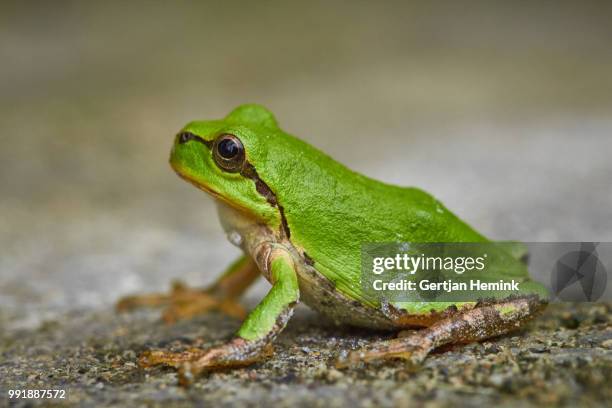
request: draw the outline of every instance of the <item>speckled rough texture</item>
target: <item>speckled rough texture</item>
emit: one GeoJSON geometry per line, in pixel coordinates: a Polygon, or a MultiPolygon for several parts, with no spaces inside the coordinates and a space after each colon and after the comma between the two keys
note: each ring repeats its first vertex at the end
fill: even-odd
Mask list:
{"type": "Polygon", "coordinates": [[[0,388],[65,388],[69,393],[69,404],[88,406],[92,404],[117,405],[144,403],[162,406],[180,406],[190,402],[209,405],[322,406],[402,406],[409,403],[433,406],[509,406],[519,403],[532,406],[553,405],[602,405],[612,397],[609,381],[612,375],[612,304],[586,305],[556,304],[524,331],[492,341],[444,350],[431,355],[421,367],[406,367],[401,362],[338,371],[332,362],[339,351],[355,348],[389,335],[335,327],[303,309],[290,323],[287,330],[277,343],[275,357],[249,368],[211,374],[197,381],[188,389],[178,388],[176,374],[173,369],[159,368],[143,370],[137,366],[137,354],[149,348],[169,347],[178,351],[192,344],[208,345],[230,336],[239,322],[217,315],[211,315],[173,326],[163,325],[154,312],[118,316],[109,311],[74,313],[59,320],[48,321],[37,329],[4,333],[0,341],[3,363],[0,369],[0,388]]]}
{"type": "MultiPolygon", "coordinates": [[[[212,406],[273,402],[278,405],[401,405],[407,401],[420,405],[515,405],[610,405],[610,305],[554,305],[525,333],[435,354],[417,372],[395,365],[338,372],[330,365],[331,352],[351,348],[378,335],[332,326],[301,307],[278,342],[276,358],[252,368],[211,375],[186,391],[175,386],[175,372],[161,368],[143,372],[135,366],[138,353],[150,347],[183,347],[200,336],[205,344],[228,337],[240,323],[213,315],[171,327],[164,326],[153,311],[117,317],[111,309],[119,297],[132,293],[168,290],[171,279],[181,279],[192,285],[205,285],[239,254],[224,238],[211,199],[174,176],[166,161],[174,134],[189,120],[222,117],[239,103],[260,102],[275,112],[281,126],[358,171],[387,182],[422,187],[489,238],[530,241],[612,241],[612,75],[612,8],[610,2],[529,3],[483,1],[466,4],[422,2],[196,2],[0,2],[0,340],[0,406],[6,405],[5,388],[64,386],[74,404],[89,406],[92,401],[121,407],[145,401],[171,407],[206,400],[212,406]]],[[[269,287],[261,281],[246,296],[252,308],[269,287]]],[[[535,269],[531,272],[540,279],[546,271],[535,269]]]]}

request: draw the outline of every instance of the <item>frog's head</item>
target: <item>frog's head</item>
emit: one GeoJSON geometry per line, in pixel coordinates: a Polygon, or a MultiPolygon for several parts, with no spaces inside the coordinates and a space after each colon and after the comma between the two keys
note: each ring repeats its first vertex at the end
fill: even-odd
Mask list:
{"type": "Polygon", "coordinates": [[[266,163],[268,151],[265,147],[271,137],[279,131],[275,118],[267,109],[258,105],[241,105],[222,120],[204,121],[196,121],[188,124],[176,135],[170,157],[170,164],[177,174],[199,188],[207,192],[217,199],[251,216],[268,221],[279,218],[276,208],[276,198],[270,187],[260,179],[254,163],[266,163]]]}

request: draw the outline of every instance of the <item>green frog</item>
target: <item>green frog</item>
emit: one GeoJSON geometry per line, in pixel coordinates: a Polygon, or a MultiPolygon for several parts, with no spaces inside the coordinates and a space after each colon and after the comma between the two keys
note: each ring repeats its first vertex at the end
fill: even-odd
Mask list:
{"type": "Polygon", "coordinates": [[[361,283],[361,244],[368,242],[489,242],[486,238],[447,209],[437,200],[422,190],[386,184],[354,172],[314,147],[282,130],[271,112],[259,105],[247,104],[238,107],[223,119],[190,122],[175,136],[170,157],[170,166],[183,179],[211,196],[216,202],[221,223],[232,243],[242,249],[244,255],[230,266],[211,287],[195,290],[179,284],[167,295],[134,296],[123,299],[118,306],[123,310],[145,305],[166,305],[165,320],[173,321],[216,309],[236,317],[244,316],[245,312],[236,300],[261,275],[272,284],[270,291],[248,315],[235,335],[224,344],[206,349],[194,348],[178,353],[161,350],[145,351],[140,360],[143,366],[162,364],[178,367],[182,380],[188,381],[200,373],[248,365],[271,355],[272,343],[289,321],[299,301],[339,323],[380,330],[420,329],[405,337],[376,342],[365,349],[352,351],[338,359],[338,367],[379,360],[400,359],[419,364],[432,350],[444,345],[473,342],[503,334],[520,327],[547,304],[547,290],[531,279],[518,251],[515,265],[496,273],[503,278],[505,273],[521,283],[518,293],[469,302],[403,302],[390,306],[363,289],[361,283]]]}

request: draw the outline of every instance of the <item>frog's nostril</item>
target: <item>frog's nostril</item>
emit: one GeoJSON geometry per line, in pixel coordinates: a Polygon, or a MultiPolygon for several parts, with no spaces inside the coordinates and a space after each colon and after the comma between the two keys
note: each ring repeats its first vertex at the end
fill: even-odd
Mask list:
{"type": "Polygon", "coordinates": [[[195,138],[196,137],[192,134],[188,132],[183,132],[179,134],[178,139],[179,144],[183,144],[195,138]]]}

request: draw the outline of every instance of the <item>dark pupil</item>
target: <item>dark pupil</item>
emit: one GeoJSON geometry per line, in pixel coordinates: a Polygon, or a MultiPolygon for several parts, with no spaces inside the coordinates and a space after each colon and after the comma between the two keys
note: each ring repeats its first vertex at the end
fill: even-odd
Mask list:
{"type": "Polygon", "coordinates": [[[218,148],[219,153],[221,157],[228,159],[232,158],[239,154],[240,149],[238,145],[234,140],[228,139],[224,139],[219,143],[218,148]]]}

